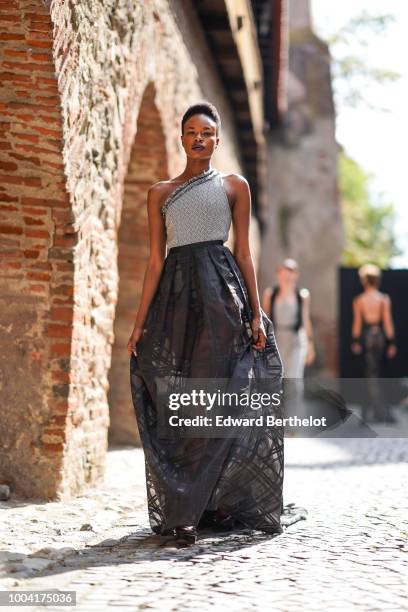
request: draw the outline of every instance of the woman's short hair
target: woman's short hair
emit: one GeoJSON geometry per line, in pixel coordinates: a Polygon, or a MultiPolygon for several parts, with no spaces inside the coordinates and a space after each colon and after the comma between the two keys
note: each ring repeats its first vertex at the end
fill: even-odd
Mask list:
{"type": "Polygon", "coordinates": [[[366,264],[361,266],[358,271],[359,277],[362,282],[366,282],[369,285],[378,287],[380,283],[381,277],[381,271],[379,267],[374,264],[366,264]]]}
{"type": "Polygon", "coordinates": [[[194,115],[199,114],[203,114],[207,116],[211,119],[216,123],[216,132],[218,133],[221,127],[221,121],[220,116],[216,107],[211,103],[207,101],[202,101],[197,103],[190,106],[185,112],[182,118],[181,125],[181,129],[183,134],[185,124],[188,119],[194,115]]]}
{"type": "Polygon", "coordinates": [[[278,269],[287,269],[293,271],[298,271],[298,265],[296,260],[292,258],[287,258],[282,261],[278,267],[278,269]]]}

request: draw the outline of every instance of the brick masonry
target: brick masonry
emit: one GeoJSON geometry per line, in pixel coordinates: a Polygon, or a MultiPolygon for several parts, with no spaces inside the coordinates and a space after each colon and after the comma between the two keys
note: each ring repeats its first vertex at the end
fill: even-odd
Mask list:
{"type": "Polygon", "coordinates": [[[66,184],[62,155],[63,135],[58,87],[54,72],[52,26],[51,18],[40,2],[19,2],[12,0],[0,3],[2,26],[0,37],[1,49],[1,89],[0,184],[1,214],[0,225],[2,261],[0,282],[1,351],[2,418],[0,423],[2,479],[24,492],[48,496],[56,490],[62,463],[62,456],[66,435],[70,375],[69,368],[73,314],[73,248],[78,239],[66,184]]]}
{"type": "Polygon", "coordinates": [[[224,114],[223,143],[213,164],[224,172],[241,170],[231,109],[192,10],[180,16],[180,3],[162,0],[106,2],[53,1],[47,5],[39,0],[0,0],[1,122],[0,153],[1,204],[0,223],[2,263],[0,283],[1,377],[3,409],[0,424],[2,442],[0,482],[7,482],[19,495],[66,499],[103,480],[109,421],[112,439],[137,435],[120,422],[132,423],[126,345],[136,312],[148,242],[144,196],[148,183],[181,172],[184,162],[178,122],[187,105],[207,96],[224,114]]]}

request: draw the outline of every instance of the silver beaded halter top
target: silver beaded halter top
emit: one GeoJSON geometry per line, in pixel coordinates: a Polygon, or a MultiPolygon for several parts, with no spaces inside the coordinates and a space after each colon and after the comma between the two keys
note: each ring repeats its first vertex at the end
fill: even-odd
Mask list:
{"type": "Polygon", "coordinates": [[[168,197],[160,209],[165,221],[167,244],[169,248],[196,242],[221,239],[224,243],[228,238],[232,217],[231,210],[221,174],[218,170],[211,168],[179,185],[168,197]]]}

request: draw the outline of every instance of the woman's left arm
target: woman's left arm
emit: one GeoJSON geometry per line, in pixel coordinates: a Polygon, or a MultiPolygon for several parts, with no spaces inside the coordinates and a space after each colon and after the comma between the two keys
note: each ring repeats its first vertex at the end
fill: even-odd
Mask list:
{"type": "Polygon", "coordinates": [[[387,357],[391,358],[395,356],[397,349],[395,342],[395,329],[392,314],[391,299],[389,295],[385,294],[384,299],[384,314],[383,318],[384,326],[384,330],[386,334],[387,340],[387,352],[386,350],[387,357]]]}
{"type": "Polygon", "coordinates": [[[255,271],[249,244],[249,229],[251,217],[251,197],[249,185],[246,179],[239,175],[230,175],[228,178],[228,191],[232,195],[234,203],[232,213],[232,217],[234,232],[234,244],[233,255],[242,273],[248,293],[248,296],[253,316],[251,324],[254,342],[253,347],[258,350],[264,350],[266,342],[266,333],[263,324],[261,314],[261,308],[256,277],[255,271]]]}

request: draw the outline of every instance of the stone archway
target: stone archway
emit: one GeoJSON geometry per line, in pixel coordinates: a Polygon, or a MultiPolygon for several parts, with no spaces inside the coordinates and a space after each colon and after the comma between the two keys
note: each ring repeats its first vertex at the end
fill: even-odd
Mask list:
{"type": "Polygon", "coordinates": [[[141,102],[137,124],[137,130],[131,153],[124,185],[123,205],[120,226],[118,234],[118,256],[119,286],[114,325],[114,344],[112,348],[112,363],[109,375],[109,388],[108,399],[110,410],[109,442],[115,444],[140,444],[131,398],[129,376],[129,357],[126,347],[134,322],[141,294],[144,273],[149,254],[149,244],[146,196],[148,188],[155,182],[168,178],[166,149],[161,120],[155,101],[155,89],[152,82],[146,88],[141,102]]]}

